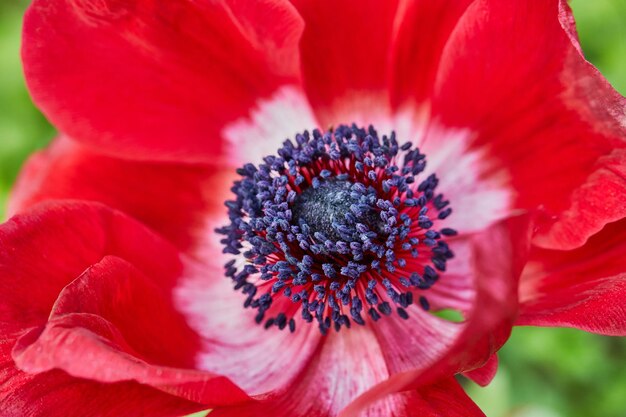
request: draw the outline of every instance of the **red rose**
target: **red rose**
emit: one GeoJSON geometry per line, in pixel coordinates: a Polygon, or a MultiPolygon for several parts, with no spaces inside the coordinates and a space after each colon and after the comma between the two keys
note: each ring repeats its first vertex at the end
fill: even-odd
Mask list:
{"type": "Polygon", "coordinates": [[[38,106],[63,133],[50,148],[32,157],[20,177],[10,208],[16,215],[0,229],[0,253],[1,399],[5,415],[180,415],[211,408],[211,416],[481,416],[453,377],[460,373],[487,385],[497,369],[496,353],[516,324],[572,326],[603,334],[626,335],[621,235],[626,212],[624,164],[626,103],[581,55],[570,10],[564,1],[338,1],[141,1],[35,0],[25,19],[23,54],[28,85],[38,106]],[[463,322],[449,321],[431,313],[449,308],[460,312],[463,322]]]}

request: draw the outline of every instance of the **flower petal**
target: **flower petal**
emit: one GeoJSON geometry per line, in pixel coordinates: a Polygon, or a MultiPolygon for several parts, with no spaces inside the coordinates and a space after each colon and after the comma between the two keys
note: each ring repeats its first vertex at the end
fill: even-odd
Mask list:
{"type": "Polygon", "coordinates": [[[225,416],[251,417],[262,416],[284,417],[301,416],[329,417],[334,416],[353,398],[366,390],[374,384],[385,379],[388,375],[382,353],[374,335],[367,327],[357,327],[341,333],[329,333],[312,361],[293,384],[263,400],[212,412],[216,417],[225,416]]]}
{"type": "Polygon", "coordinates": [[[521,311],[517,324],[524,325],[566,327],[575,327],[586,331],[608,335],[626,336],[626,307],[623,302],[626,291],[626,220],[606,225],[601,232],[591,238],[583,247],[570,251],[559,251],[540,249],[534,249],[522,276],[520,289],[521,311]]]}
{"type": "Polygon", "coordinates": [[[131,262],[147,274],[161,279],[160,286],[166,291],[174,286],[173,280],[182,269],[181,263],[174,248],[142,226],[123,215],[112,211],[98,204],[50,202],[32,209],[11,219],[0,227],[0,244],[4,250],[0,254],[0,261],[2,277],[0,281],[1,319],[3,328],[17,324],[22,328],[36,326],[44,323],[60,291],[88,267],[98,262],[106,255],[119,256],[131,262]],[[158,263],[153,262],[156,256],[158,263]]]}
{"type": "Polygon", "coordinates": [[[56,127],[74,138],[112,153],[139,159],[202,161],[214,160],[226,150],[219,133],[227,123],[247,114],[254,104],[286,84],[299,83],[297,46],[303,26],[299,15],[286,0],[267,0],[244,2],[175,0],[163,2],[144,0],[134,2],[78,0],[35,0],[27,13],[24,25],[23,56],[27,81],[34,100],[56,127]]]}
{"type": "Polygon", "coordinates": [[[498,368],[498,357],[495,353],[482,367],[463,373],[464,376],[470,379],[474,382],[483,387],[489,385],[495,376],[497,372],[498,368]]]}
{"type": "Polygon", "coordinates": [[[118,417],[122,415],[165,417],[176,415],[184,415],[202,410],[201,406],[133,382],[103,384],[74,378],[61,371],[52,371],[36,375],[30,375],[16,369],[9,355],[2,352],[0,356],[0,380],[7,382],[0,391],[0,398],[3,414],[7,416],[58,417],[84,417],[87,409],[92,416],[105,417],[118,417]]]}
{"type": "MultiPolygon", "coordinates": [[[[173,288],[183,269],[183,264],[175,248],[140,224],[123,215],[98,204],[71,202],[51,202],[37,207],[14,217],[0,227],[0,244],[4,250],[0,254],[0,330],[4,338],[0,347],[3,386],[0,395],[12,404],[20,404],[38,392],[52,401],[61,398],[82,398],[80,393],[73,393],[73,387],[85,386],[86,392],[94,392],[101,384],[68,378],[65,373],[34,368],[29,371],[43,372],[34,377],[17,370],[9,353],[18,338],[22,338],[17,353],[39,337],[54,307],[63,315],[52,320],[70,320],[75,316],[66,310],[84,308],[88,300],[98,299],[98,294],[85,287],[80,280],[67,287],[72,282],[85,271],[108,255],[121,258],[153,280],[153,288],[157,289],[163,300],[171,299],[173,288]],[[50,374],[50,392],[42,393],[40,388],[50,374]],[[61,292],[67,296],[56,299],[61,292]]],[[[187,327],[175,331],[183,322],[173,313],[159,319],[161,326],[170,329],[171,334],[184,335],[185,341],[161,339],[158,347],[150,344],[152,338],[140,340],[132,335],[141,336],[158,323],[132,322],[138,326],[147,326],[142,331],[132,328],[131,323],[117,318],[117,322],[128,336],[126,340],[133,346],[133,351],[142,351],[142,360],[148,357],[168,365],[190,365],[195,360],[199,338],[187,327]]],[[[180,414],[193,408],[188,401],[171,397],[135,383],[125,383],[101,392],[116,392],[117,387],[129,387],[128,395],[145,393],[147,399],[163,406],[181,404],[180,414]]],[[[105,314],[112,319],[115,310],[110,304],[113,299],[119,301],[132,293],[108,292],[109,299],[100,296],[101,305],[89,304],[91,308],[102,307],[86,314],[88,324],[101,324],[107,321],[93,313],[105,314]]],[[[204,381],[222,382],[220,402],[225,403],[247,399],[246,395],[224,378],[203,372],[204,381]]],[[[204,387],[197,385],[185,385],[185,381],[178,380],[187,398],[196,398],[204,387]]],[[[47,356],[37,352],[30,360],[46,360],[47,356]]],[[[113,285],[117,282],[113,279],[97,283],[102,286],[113,285]]],[[[45,349],[51,355],[60,343],[45,349]]],[[[76,367],[83,363],[73,356],[72,362],[76,367]]],[[[155,318],[160,314],[151,311],[144,314],[155,318]]],[[[92,398],[89,403],[96,404],[104,399],[92,398]]],[[[76,333],[82,338],[89,334],[81,330],[76,333]]],[[[71,337],[59,341],[71,345],[71,337]]],[[[44,404],[41,409],[52,409],[52,404],[44,404]]],[[[147,403],[144,409],[152,409],[151,403],[147,403]]],[[[102,339],[92,338],[100,344],[102,339]]],[[[169,304],[165,303],[158,308],[164,308],[169,304]]],[[[170,392],[183,393],[174,389],[170,392]]],[[[134,306],[140,309],[141,303],[134,306]]]]}
{"type": "Polygon", "coordinates": [[[391,92],[394,108],[401,108],[407,106],[416,109],[428,103],[435,79],[440,59],[445,45],[460,18],[467,8],[474,0],[406,0],[401,3],[398,13],[396,34],[393,41],[391,92]]]}
{"type": "Polygon", "coordinates": [[[195,356],[199,349],[200,340],[157,286],[129,263],[117,257],[105,257],[102,261],[91,267],[63,290],[56,301],[46,325],[26,333],[18,340],[13,351],[13,357],[18,368],[28,373],[38,374],[55,369],[60,369],[75,377],[107,383],[133,380],[191,401],[211,406],[223,405],[249,398],[226,378],[195,370],[195,356]]]}
{"type": "Polygon", "coordinates": [[[9,210],[14,214],[42,201],[52,199],[74,199],[100,202],[130,215],[159,233],[183,250],[190,252],[204,240],[209,232],[206,228],[206,220],[226,211],[222,204],[226,200],[235,172],[215,166],[130,161],[104,156],[96,153],[62,135],[47,149],[31,156],[21,174],[13,192],[9,210]]]}
{"type": "Polygon", "coordinates": [[[577,40],[571,11],[565,0],[549,0],[538,3],[479,0],[471,5],[463,15],[452,33],[444,50],[433,93],[432,117],[444,126],[462,128],[475,132],[471,146],[487,153],[509,172],[511,187],[517,191],[515,207],[526,208],[543,207],[547,213],[545,224],[541,224],[535,243],[548,248],[572,248],[582,245],[587,238],[608,222],[616,220],[626,215],[626,208],[621,197],[626,189],[623,167],[626,132],[626,102],[583,57],[577,40]]]}
{"type": "Polygon", "coordinates": [[[571,199],[571,205],[561,213],[558,220],[550,227],[545,226],[538,232],[535,242],[538,246],[568,249],[582,245],[592,234],[598,231],[609,222],[620,220],[626,216],[626,206],[625,202],[626,190],[626,149],[614,149],[609,153],[599,158],[594,167],[594,171],[586,178],[585,183],[572,192],[571,199]]]}
{"type": "Polygon", "coordinates": [[[462,328],[461,324],[447,321],[423,311],[420,307],[413,305],[406,309],[409,315],[408,320],[402,320],[397,317],[383,318],[372,325],[390,374],[419,369],[424,369],[434,362],[440,355],[451,347],[462,328]]]}
{"type": "Polygon", "coordinates": [[[519,325],[545,326],[552,327],[572,327],[599,334],[617,336],[626,336],[626,308],[623,304],[624,297],[626,297],[626,272],[610,277],[597,279],[571,286],[544,296],[537,300],[527,302],[517,323],[519,325]]]}
{"type": "Polygon", "coordinates": [[[453,377],[432,383],[417,390],[388,395],[361,413],[359,417],[375,417],[382,416],[405,417],[486,417],[475,403],[469,398],[457,381],[453,377]]]}
{"type": "Polygon", "coordinates": [[[398,0],[389,0],[382,2],[374,0],[341,0],[330,2],[311,0],[291,0],[306,21],[301,43],[301,54],[304,85],[308,96],[323,129],[342,123],[370,124],[381,113],[388,114],[389,104],[387,89],[388,61],[398,0]]]}

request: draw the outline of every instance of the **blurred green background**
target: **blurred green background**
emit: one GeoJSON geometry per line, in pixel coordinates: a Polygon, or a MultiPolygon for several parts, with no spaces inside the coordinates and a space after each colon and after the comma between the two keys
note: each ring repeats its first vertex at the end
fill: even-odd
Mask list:
{"type": "MultiPolygon", "coordinates": [[[[478,402],[489,417],[626,417],[626,340],[596,336],[573,330],[561,329],[518,328],[500,354],[501,366],[497,377],[489,387],[483,389],[470,384],[466,387],[473,398],[478,402]]],[[[54,130],[33,106],[26,91],[21,70],[19,54],[21,17],[28,1],[0,0],[0,218],[3,218],[6,199],[20,167],[27,156],[36,149],[44,147],[54,136],[54,130]]],[[[577,20],[582,44],[588,59],[596,65],[622,94],[626,94],[626,0],[572,0],[572,4],[577,20]]]]}

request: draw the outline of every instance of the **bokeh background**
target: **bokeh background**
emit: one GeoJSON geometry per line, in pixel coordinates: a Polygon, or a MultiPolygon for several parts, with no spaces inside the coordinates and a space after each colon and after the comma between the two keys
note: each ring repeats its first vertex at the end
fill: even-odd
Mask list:
{"type": "MultiPolygon", "coordinates": [[[[601,337],[569,329],[517,328],[500,353],[501,366],[498,375],[489,387],[481,388],[468,383],[465,388],[480,405],[489,417],[626,417],[626,339],[601,337]]],[[[55,131],[33,106],[24,84],[19,56],[21,19],[28,2],[19,0],[0,0],[0,218],[3,219],[6,200],[20,167],[31,152],[45,146],[55,136],[55,131]]],[[[572,0],[583,48],[588,59],[595,64],[622,94],[626,94],[626,0],[572,0]]]]}

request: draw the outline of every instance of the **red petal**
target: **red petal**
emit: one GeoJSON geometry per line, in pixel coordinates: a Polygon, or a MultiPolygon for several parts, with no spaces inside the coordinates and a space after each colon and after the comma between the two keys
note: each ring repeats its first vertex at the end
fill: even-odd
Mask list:
{"type": "Polygon", "coordinates": [[[599,233],[591,238],[583,247],[570,251],[557,251],[541,249],[534,249],[531,253],[531,257],[522,277],[520,293],[522,308],[518,323],[522,325],[573,327],[599,334],[626,336],[626,307],[623,301],[626,295],[626,219],[608,225],[599,233]]]}
{"type": "Polygon", "coordinates": [[[64,289],[57,300],[45,327],[34,329],[20,338],[12,351],[17,367],[26,372],[37,374],[58,368],[75,377],[109,383],[133,380],[188,400],[212,406],[228,404],[249,398],[224,377],[194,370],[196,355],[200,349],[198,336],[187,326],[183,318],[155,284],[127,262],[115,257],[105,257],[101,262],[93,266],[64,289]]]}
{"type": "Polygon", "coordinates": [[[6,382],[0,391],[3,415],[8,416],[51,417],[84,417],[88,411],[90,416],[107,417],[133,416],[170,417],[174,415],[185,415],[202,410],[201,406],[133,382],[109,384],[101,384],[74,378],[60,371],[53,371],[37,375],[29,375],[17,370],[9,356],[2,353],[0,357],[0,380],[6,382]]]}
{"type": "Polygon", "coordinates": [[[497,372],[498,368],[498,358],[495,353],[482,367],[463,373],[463,375],[483,387],[489,385],[495,376],[497,372]]]}
{"type": "Polygon", "coordinates": [[[187,0],[122,2],[113,0],[36,0],[25,17],[23,56],[28,84],[35,101],[58,129],[77,139],[110,152],[141,159],[156,159],[205,161],[215,159],[225,150],[219,136],[227,123],[246,115],[258,100],[271,94],[285,84],[299,83],[297,45],[302,29],[302,21],[290,4],[283,0],[264,0],[252,2],[200,2],[187,0]]]}
{"type": "Polygon", "coordinates": [[[539,231],[535,239],[535,243],[540,246],[568,249],[582,245],[592,234],[598,231],[609,222],[616,221],[626,217],[626,205],[623,200],[626,195],[626,149],[615,149],[608,154],[599,158],[594,167],[594,171],[586,178],[585,183],[572,192],[571,199],[571,204],[565,211],[560,214],[559,220],[549,228],[545,227],[539,231]]]}
{"type": "Polygon", "coordinates": [[[391,51],[392,31],[398,0],[379,1],[375,0],[342,0],[327,2],[312,0],[292,0],[305,20],[305,29],[302,37],[301,48],[302,67],[305,89],[323,128],[342,123],[373,123],[372,118],[389,109],[387,87],[388,65],[388,57],[391,51]]]}
{"type": "Polygon", "coordinates": [[[14,217],[0,227],[0,246],[4,249],[0,254],[0,294],[1,304],[0,316],[3,327],[18,325],[20,329],[44,324],[60,291],[90,266],[98,262],[106,255],[118,256],[130,262],[148,275],[161,278],[159,284],[165,292],[172,287],[183,266],[174,248],[142,226],[121,214],[115,213],[100,205],[83,203],[50,203],[14,217]]]}
{"type": "Polygon", "coordinates": [[[481,0],[473,3],[459,21],[445,47],[435,85],[432,112],[434,117],[446,126],[471,129],[475,134],[472,146],[477,149],[484,149],[508,171],[512,188],[518,192],[516,206],[522,208],[542,206],[553,219],[543,226],[535,242],[545,247],[568,248],[579,246],[605,224],[626,215],[626,207],[619,198],[626,190],[624,164],[626,102],[583,57],[576,39],[572,15],[564,0],[546,0],[537,4],[528,2],[504,2],[481,0]]]}
{"type": "Polygon", "coordinates": [[[393,375],[387,380],[371,389],[356,399],[340,413],[340,417],[351,417],[359,415],[360,411],[374,402],[390,394],[427,386],[457,373],[469,371],[483,366],[502,345],[510,335],[510,331],[517,314],[517,278],[525,261],[530,236],[529,225],[526,218],[521,217],[499,223],[475,237],[476,296],[473,307],[462,330],[450,348],[443,352],[434,363],[427,367],[393,375]]]}
{"type": "Polygon", "coordinates": [[[533,301],[528,301],[524,307],[523,312],[517,324],[524,325],[559,327],[573,327],[590,332],[615,336],[626,336],[626,308],[623,303],[626,296],[626,273],[615,276],[593,280],[556,291],[533,301]]]}
{"type": "Polygon", "coordinates": [[[207,219],[226,213],[223,204],[228,194],[234,172],[213,166],[139,162],[128,161],[99,155],[65,137],[61,137],[46,150],[32,155],[22,172],[14,190],[9,211],[15,213],[44,200],[53,199],[72,199],[97,201],[124,212],[146,224],[182,249],[189,250],[205,240],[213,232],[206,229],[207,219]]]}
{"type": "Polygon", "coordinates": [[[391,85],[392,101],[395,107],[401,107],[408,104],[412,107],[418,107],[426,103],[430,95],[443,49],[451,33],[457,24],[461,16],[473,0],[415,0],[413,1],[403,1],[398,14],[399,25],[394,41],[392,60],[393,70],[391,85]]]}
{"type": "MultiPolygon", "coordinates": [[[[45,372],[36,376],[29,376],[17,370],[9,355],[10,350],[17,339],[23,336],[19,351],[40,335],[54,305],[58,312],[66,313],[72,309],[97,308],[77,317],[93,318],[96,324],[107,321],[93,313],[102,314],[118,323],[125,335],[126,345],[144,359],[151,358],[169,365],[190,365],[194,361],[199,339],[182,323],[179,315],[167,310],[168,303],[158,305],[168,316],[159,318],[159,312],[152,311],[144,312],[142,321],[129,321],[128,316],[115,318],[116,309],[109,303],[124,299],[129,293],[105,293],[112,298],[100,297],[101,304],[87,303],[99,294],[88,292],[99,284],[103,286],[115,284],[114,280],[89,284],[87,289],[78,282],[62,290],[86,269],[110,255],[122,258],[153,280],[153,286],[166,301],[171,297],[173,288],[182,271],[182,264],[176,249],[138,223],[101,205],[84,203],[50,203],[16,216],[0,227],[0,246],[4,249],[0,254],[0,332],[5,337],[0,346],[1,377],[4,382],[0,394],[6,407],[32,407],[29,401],[37,394],[53,401],[83,398],[83,393],[73,391],[82,387],[94,396],[100,384],[67,378],[58,372],[45,372]],[[170,338],[153,340],[155,324],[169,329],[168,333],[184,337],[183,341],[170,338]],[[61,290],[66,295],[79,295],[79,298],[63,297],[54,304],[61,290]],[[146,316],[157,318],[159,322],[150,323],[146,316]],[[148,333],[153,336],[144,340],[141,336],[148,333]],[[45,381],[51,384],[43,393],[45,381]],[[134,326],[146,326],[141,331],[134,326]],[[159,340],[159,346],[149,344],[159,340]]],[[[179,405],[181,414],[197,408],[189,403],[135,384],[125,383],[102,390],[102,394],[117,392],[117,388],[129,388],[122,400],[130,399],[133,393],[146,395],[147,404],[135,408],[150,410],[160,403],[167,411],[179,405]]],[[[230,402],[247,397],[227,382],[223,386],[231,395],[230,402]]],[[[201,395],[203,387],[187,385],[183,393],[188,398],[201,395]]],[[[111,401],[111,397],[94,397],[85,401],[89,404],[111,401]]],[[[70,313],[52,320],[72,320],[74,314],[70,313]]],[[[75,359],[80,356],[78,349],[72,360],[75,366],[86,363],[75,359]]],[[[45,360],[46,356],[40,352],[32,357],[33,361],[45,360]]],[[[103,405],[105,416],[108,409],[118,410],[117,405],[103,405]]],[[[54,404],[41,404],[41,410],[53,410],[54,404]]],[[[86,327],[76,333],[82,337],[87,336],[86,327]]],[[[229,403],[229,396],[223,396],[220,401],[229,403]]],[[[204,377],[217,381],[212,375],[204,373],[204,377]]],[[[146,300],[142,300],[135,308],[141,308],[146,300]]],[[[69,337],[63,343],[73,343],[69,337]]],[[[46,354],[55,352],[51,347],[46,354]]]]}
{"type": "Polygon", "coordinates": [[[361,413],[359,417],[376,417],[383,416],[406,417],[486,417],[482,412],[467,395],[462,388],[454,378],[450,378],[433,383],[414,391],[407,391],[397,394],[391,394],[361,413]]]}

